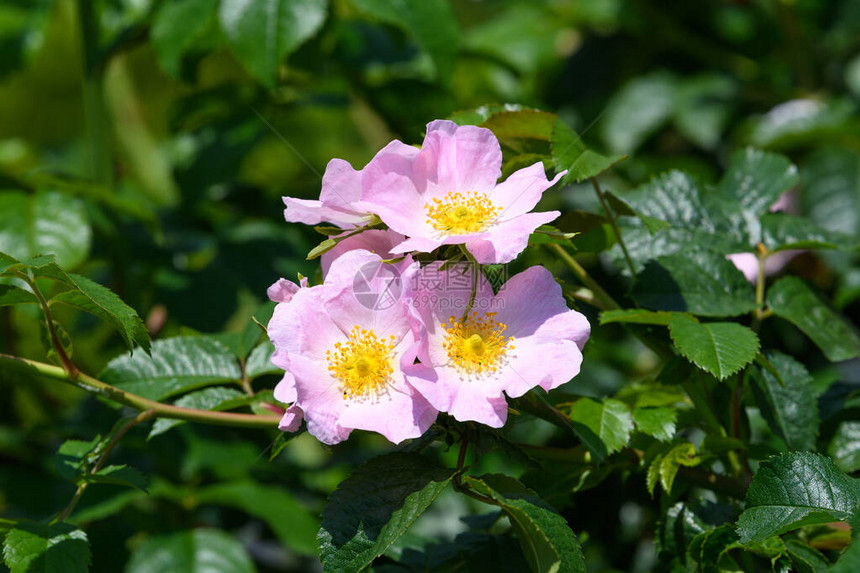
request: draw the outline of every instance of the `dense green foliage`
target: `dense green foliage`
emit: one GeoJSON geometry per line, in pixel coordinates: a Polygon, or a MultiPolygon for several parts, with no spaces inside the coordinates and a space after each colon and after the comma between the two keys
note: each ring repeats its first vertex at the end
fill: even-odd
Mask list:
{"type": "Polygon", "coordinates": [[[16,572],[370,571],[385,573],[464,571],[859,571],[860,551],[860,279],[860,1],[767,0],[672,3],[650,0],[517,1],[513,0],[6,0],[0,7],[0,391],[0,533],[4,568],[16,572]],[[273,311],[265,289],[280,277],[321,280],[315,255],[334,244],[330,229],[285,224],[281,196],[316,198],[327,160],[339,156],[360,167],[393,138],[419,144],[426,123],[442,117],[491,129],[504,149],[503,177],[537,161],[565,178],[545,194],[540,208],[562,212],[507,269],[485,269],[492,280],[540,263],[556,275],[570,306],[586,314],[593,328],[579,376],[548,394],[538,389],[510,402],[509,422],[499,431],[442,415],[423,437],[395,446],[374,433],[356,432],[346,442],[327,448],[307,433],[280,433],[273,389],[280,377],[263,331],[273,311]],[[727,256],[746,252],[752,282],[727,256]]]}

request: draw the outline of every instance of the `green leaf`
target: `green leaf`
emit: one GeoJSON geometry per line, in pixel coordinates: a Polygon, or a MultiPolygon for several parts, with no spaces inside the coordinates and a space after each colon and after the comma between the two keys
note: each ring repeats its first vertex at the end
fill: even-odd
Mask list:
{"type": "Polygon", "coordinates": [[[352,4],[360,11],[386,23],[402,28],[414,37],[416,42],[430,57],[435,65],[437,76],[443,84],[451,81],[458,52],[461,34],[451,4],[446,0],[424,0],[420,2],[405,2],[397,0],[351,0],[352,4]]]}
{"type": "Polygon", "coordinates": [[[0,250],[18,259],[23,259],[37,255],[54,254],[59,265],[66,268],[73,268],[81,264],[87,257],[91,245],[92,232],[83,202],[56,192],[41,192],[30,194],[20,192],[4,191],[0,193],[0,250]]]}
{"type": "Polygon", "coordinates": [[[285,57],[314,35],[323,24],[327,11],[327,0],[221,0],[218,13],[220,24],[237,58],[253,76],[266,86],[272,89],[277,83],[278,70],[285,57]]]}
{"type": "MultiPolygon", "coordinates": [[[[230,409],[247,404],[251,398],[235,389],[221,386],[216,386],[195,392],[191,392],[183,396],[174,402],[175,406],[195,409],[221,411],[230,409]]],[[[156,436],[166,432],[174,427],[186,423],[182,420],[165,418],[160,418],[155,421],[147,439],[151,439],[156,436]]]]}
{"type": "Polygon", "coordinates": [[[738,533],[742,542],[761,541],[772,535],[778,535],[805,525],[819,524],[847,519],[857,505],[860,488],[857,481],[841,472],[829,458],[809,452],[797,452],[776,456],[762,462],[754,476],[746,497],[746,508],[738,520],[738,533]]]}
{"type": "Polygon", "coordinates": [[[717,322],[713,323],[700,323],[694,318],[687,315],[678,314],[673,316],[669,323],[669,331],[674,344],[686,358],[704,370],[723,380],[754,360],[759,348],[759,340],[756,334],[748,328],[736,323],[717,322]]]}
{"type": "Polygon", "coordinates": [[[845,472],[852,473],[860,469],[860,421],[843,421],[839,425],[828,447],[828,454],[831,456],[838,467],[845,472]]]}
{"type": "Polygon", "coordinates": [[[702,198],[702,184],[692,175],[679,171],[673,170],[655,177],[648,183],[621,197],[635,212],[669,223],[673,227],[695,229],[712,232],[716,227],[702,198]]]}
{"type": "Polygon", "coordinates": [[[733,264],[717,253],[692,246],[681,252],[663,256],[647,263],[643,271],[638,274],[631,295],[641,305],[654,310],[686,312],[697,315],[720,317],[747,314],[756,308],[754,288],[733,264]]]}
{"type": "Polygon", "coordinates": [[[778,377],[766,369],[755,367],[748,369],[746,379],[751,386],[763,416],[774,433],[784,439],[790,450],[812,450],[815,446],[819,423],[817,399],[812,386],[813,380],[804,366],[787,355],[774,351],[768,351],[765,355],[778,373],[778,377]]]}
{"type": "Polygon", "coordinates": [[[193,530],[179,532],[147,539],[134,550],[126,568],[126,573],[195,573],[203,571],[207,573],[253,573],[257,570],[241,543],[231,536],[219,530],[201,528],[193,530]]]}
{"type": "Polygon", "coordinates": [[[633,412],[633,418],[636,429],[641,432],[652,436],[661,441],[670,441],[676,432],[677,413],[673,408],[665,407],[648,407],[646,408],[636,408],[633,412]]]}
{"type": "Polygon", "coordinates": [[[860,356],[860,338],[843,319],[822,302],[807,284],[795,277],[787,276],[777,280],[767,292],[767,304],[774,313],[792,323],[807,335],[822,351],[829,360],[836,362],[860,356]]]}
{"type": "Polygon", "coordinates": [[[252,350],[247,360],[245,368],[246,376],[252,380],[261,376],[271,374],[282,374],[284,370],[272,364],[271,359],[274,350],[274,346],[270,341],[266,340],[252,350]]]}
{"type": "Polygon", "coordinates": [[[752,148],[746,148],[733,153],[730,159],[728,168],[717,188],[720,195],[741,210],[759,216],[765,214],[783,193],[797,184],[798,178],[797,168],[784,156],[752,148]]]}
{"type": "Polygon", "coordinates": [[[130,350],[134,348],[135,343],[148,352],[150,348],[150,338],[146,327],[135,310],[124,303],[121,298],[107,288],[83,276],[72,273],[65,274],[66,283],[74,287],[56,295],[49,301],[51,305],[58,302],[69,305],[94,315],[112,324],[119,333],[126,345],[130,350]]]}
{"type": "Polygon", "coordinates": [[[12,573],[84,573],[89,570],[90,554],[87,536],[84,532],[71,525],[64,523],[57,523],[49,525],[30,523],[21,523],[7,533],[4,543],[4,560],[12,573]]]}
{"type": "Polygon", "coordinates": [[[614,164],[624,159],[624,156],[618,155],[606,157],[588,149],[582,141],[578,134],[559,118],[553,122],[550,141],[552,156],[557,171],[568,170],[563,181],[571,181],[580,182],[596,176],[610,168],[614,164]]]}
{"type": "Polygon", "coordinates": [[[668,222],[638,212],[624,201],[612,193],[604,190],[605,198],[614,211],[620,216],[625,216],[638,217],[642,222],[652,236],[659,231],[671,226],[668,222]]]}
{"type": "Polygon", "coordinates": [[[610,149],[617,153],[631,153],[651,135],[666,123],[672,114],[676,96],[677,83],[673,75],[664,72],[655,72],[648,75],[637,77],[622,87],[610,101],[602,125],[602,135],[610,149]]]}
{"type": "Polygon", "coordinates": [[[66,440],[60,447],[57,454],[57,469],[59,474],[63,477],[71,481],[76,482],[79,476],[87,471],[87,467],[92,461],[89,456],[95,451],[101,440],[101,436],[96,436],[92,441],[70,440],[66,440]]]}
{"type": "Polygon", "coordinates": [[[640,309],[621,309],[601,312],[599,317],[600,325],[611,323],[622,323],[643,324],[667,326],[673,314],[668,312],[657,312],[640,309]]]}
{"type": "Polygon", "coordinates": [[[860,156],[853,150],[842,147],[822,146],[812,153],[801,169],[802,188],[804,192],[801,196],[803,210],[818,225],[829,230],[856,236],[860,229],[860,156]]]}
{"type": "Polygon", "coordinates": [[[181,61],[182,57],[213,21],[215,16],[219,0],[171,0],[162,4],[154,17],[150,34],[150,39],[161,66],[166,71],[175,77],[180,75],[181,61]]]}
{"type": "Polygon", "coordinates": [[[705,531],[692,540],[688,550],[690,556],[700,567],[701,573],[722,573],[726,571],[738,571],[737,565],[727,566],[726,561],[732,562],[728,555],[728,551],[738,546],[736,533],[730,524],[725,524],[716,528],[705,531]]]}
{"type": "Polygon", "coordinates": [[[649,467],[647,474],[647,486],[652,496],[658,478],[662,487],[667,493],[671,491],[674,481],[681,466],[693,467],[699,465],[701,461],[696,452],[696,447],[691,443],[686,442],[676,445],[667,451],[656,456],[649,467]]]}
{"type": "Polygon", "coordinates": [[[852,245],[850,240],[846,237],[842,237],[819,227],[810,220],[804,217],[798,217],[782,213],[768,213],[761,218],[762,232],[762,242],[769,251],[776,252],[791,249],[830,249],[847,248],[852,245]]]}
{"type": "Polygon", "coordinates": [[[142,491],[146,491],[147,483],[147,478],[136,469],[126,465],[110,465],[105,467],[93,474],[88,474],[83,477],[82,481],[93,483],[97,483],[119,485],[135,488],[142,491]]]}
{"type": "Polygon", "coordinates": [[[785,542],[786,549],[797,572],[800,573],[817,573],[825,571],[830,564],[824,555],[816,549],[796,539],[787,539],[785,542]]]}
{"type": "Polygon", "coordinates": [[[597,402],[589,398],[582,398],[574,403],[567,412],[578,434],[586,445],[599,460],[604,458],[606,454],[618,451],[628,444],[633,425],[633,418],[628,406],[622,402],[608,398],[601,402],[597,402]],[[595,436],[600,442],[594,443],[595,436]]]}
{"type": "Polygon", "coordinates": [[[331,495],[322,515],[322,524],[318,535],[323,571],[354,572],[368,566],[377,556],[382,555],[393,542],[402,535],[415,520],[447,486],[453,476],[454,470],[438,467],[419,454],[393,453],[374,458],[358,467],[331,495]]]}
{"type": "Polygon", "coordinates": [[[199,490],[194,497],[201,504],[212,504],[237,508],[266,522],[284,546],[303,555],[317,556],[317,535],[320,525],[319,518],[298,502],[282,487],[265,485],[250,481],[242,481],[231,483],[222,483],[199,490]]]}
{"type": "Polygon", "coordinates": [[[12,305],[22,303],[38,303],[37,297],[30,292],[19,287],[12,285],[0,284],[0,306],[12,305]]]}
{"type": "Polygon", "coordinates": [[[100,375],[101,380],[116,387],[149,399],[158,400],[205,386],[241,379],[241,370],[226,347],[217,341],[201,337],[175,337],[153,342],[151,355],[122,355],[112,360],[100,375]]]}
{"type": "Polygon", "coordinates": [[[491,130],[496,137],[504,144],[520,139],[535,139],[543,141],[550,141],[553,129],[553,125],[557,118],[555,114],[535,109],[517,109],[497,111],[488,116],[480,125],[491,130]]]}
{"type": "Polygon", "coordinates": [[[337,239],[327,238],[321,242],[308,253],[306,260],[312,260],[317,258],[337,245],[339,241],[337,239]]]}
{"type": "Polygon", "coordinates": [[[585,563],[579,542],[564,518],[533,492],[516,480],[508,476],[495,474],[474,478],[467,476],[464,480],[468,485],[480,493],[493,499],[507,514],[519,541],[524,554],[533,571],[537,573],[586,573],[585,563]]]}

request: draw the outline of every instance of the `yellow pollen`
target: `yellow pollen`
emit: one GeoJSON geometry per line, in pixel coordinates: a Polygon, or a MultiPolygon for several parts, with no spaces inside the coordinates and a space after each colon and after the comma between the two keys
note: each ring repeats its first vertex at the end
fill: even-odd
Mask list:
{"type": "Polygon", "coordinates": [[[433,228],[448,235],[459,235],[484,231],[495,219],[503,208],[494,206],[491,200],[484,194],[473,192],[462,193],[458,192],[450,192],[441,200],[436,198],[425,204],[425,210],[428,216],[427,221],[433,228]]]}
{"type": "Polygon", "coordinates": [[[332,350],[326,351],[329,372],[341,385],[344,399],[358,397],[365,397],[381,393],[387,385],[393,372],[390,355],[395,344],[395,335],[388,338],[379,338],[373,331],[354,326],[345,343],[337,342],[332,350]]]}
{"type": "Polygon", "coordinates": [[[474,354],[478,356],[482,356],[485,348],[482,337],[478,334],[472,334],[469,338],[464,341],[468,349],[474,354]]]}
{"type": "Polygon", "coordinates": [[[451,316],[448,322],[441,325],[446,335],[443,346],[452,364],[463,373],[470,375],[478,375],[495,373],[508,351],[516,348],[511,343],[513,339],[503,334],[508,326],[495,320],[496,313],[486,313],[479,318],[476,311],[461,321],[456,316],[451,316]]]}

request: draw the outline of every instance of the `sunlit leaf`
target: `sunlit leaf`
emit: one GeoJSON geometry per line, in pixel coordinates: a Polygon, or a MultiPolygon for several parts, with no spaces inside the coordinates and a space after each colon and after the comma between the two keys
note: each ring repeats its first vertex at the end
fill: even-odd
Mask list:
{"type": "Polygon", "coordinates": [[[45,524],[27,523],[20,523],[5,535],[3,555],[6,563],[12,573],[85,573],[89,571],[90,555],[88,539],[84,532],[71,525],[64,523],[45,524]]]}
{"type": "Polygon", "coordinates": [[[153,342],[150,356],[138,353],[132,356],[122,355],[111,361],[100,375],[101,381],[146,398],[157,400],[205,386],[231,381],[238,381],[241,377],[239,366],[227,348],[213,340],[200,337],[175,337],[153,342]]]}
{"type": "Polygon", "coordinates": [[[777,535],[805,525],[825,523],[847,519],[855,508],[860,491],[858,481],[841,472],[829,458],[814,453],[798,452],[773,457],[763,462],[754,476],[746,497],[746,508],[738,520],[738,533],[742,542],[761,541],[772,535],[777,535]]]}

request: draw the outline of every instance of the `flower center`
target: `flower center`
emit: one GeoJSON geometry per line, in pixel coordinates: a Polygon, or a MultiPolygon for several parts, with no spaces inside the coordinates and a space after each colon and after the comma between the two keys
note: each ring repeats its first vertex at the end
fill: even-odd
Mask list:
{"type": "Polygon", "coordinates": [[[373,331],[354,326],[345,343],[336,342],[333,350],[326,351],[329,373],[341,383],[344,399],[379,394],[387,385],[393,372],[390,355],[394,346],[395,336],[391,334],[390,338],[379,338],[373,331]]]}
{"type": "Polygon", "coordinates": [[[451,316],[448,322],[441,325],[447,335],[442,345],[453,365],[465,374],[476,374],[495,373],[499,365],[505,357],[508,351],[516,348],[510,343],[514,338],[502,335],[508,326],[498,322],[494,319],[496,313],[485,313],[480,319],[476,311],[461,321],[456,316],[451,316]]]}
{"type": "Polygon", "coordinates": [[[428,216],[427,222],[435,229],[449,235],[456,235],[480,232],[493,222],[503,208],[496,207],[486,195],[473,192],[459,193],[449,192],[444,199],[433,198],[432,203],[425,203],[425,210],[428,216]]]}

